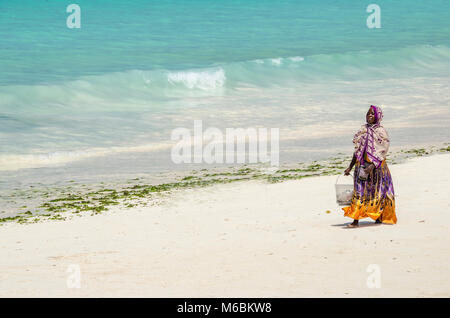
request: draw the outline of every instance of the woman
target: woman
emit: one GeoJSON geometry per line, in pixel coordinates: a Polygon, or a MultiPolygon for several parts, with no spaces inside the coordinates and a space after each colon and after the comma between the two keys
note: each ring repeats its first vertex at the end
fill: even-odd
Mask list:
{"type": "Polygon", "coordinates": [[[390,145],[389,137],[386,131],[380,124],[383,117],[381,108],[377,106],[371,105],[369,110],[366,115],[367,122],[355,136],[353,142],[355,146],[355,152],[351,164],[345,171],[345,175],[349,175],[356,163],[354,175],[354,194],[352,199],[351,206],[343,208],[345,216],[353,218],[354,222],[347,226],[352,227],[358,227],[359,220],[365,218],[370,217],[378,223],[383,223],[395,224],[397,220],[395,212],[395,203],[393,182],[386,161],[386,156],[390,145]]]}

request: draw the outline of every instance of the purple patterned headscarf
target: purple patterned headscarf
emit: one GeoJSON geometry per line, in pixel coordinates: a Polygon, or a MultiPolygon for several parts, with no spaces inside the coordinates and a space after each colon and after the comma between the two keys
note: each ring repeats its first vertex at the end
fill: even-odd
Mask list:
{"type": "Polygon", "coordinates": [[[383,118],[383,114],[382,110],[379,106],[373,105],[371,105],[370,108],[372,108],[374,111],[375,117],[375,121],[374,125],[379,125],[383,118]]]}

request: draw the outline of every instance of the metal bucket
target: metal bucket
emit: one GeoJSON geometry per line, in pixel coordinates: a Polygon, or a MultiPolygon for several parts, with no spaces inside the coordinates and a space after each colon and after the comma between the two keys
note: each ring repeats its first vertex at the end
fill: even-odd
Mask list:
{"type": "Polygon", "coordinates": [[[339,206],[347,206],[351,205],[351,201],[353,196],[354,190],[354,186],[353,182],[350,184],[338,184],[339,178],[342,176],[338,176],[335,186],[336,192],[336,201],[339,206]]]}

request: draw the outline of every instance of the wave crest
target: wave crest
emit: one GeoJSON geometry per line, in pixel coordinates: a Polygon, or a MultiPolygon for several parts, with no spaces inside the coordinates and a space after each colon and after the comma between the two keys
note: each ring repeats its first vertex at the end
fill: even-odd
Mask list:
{"type": "Polygon", "coordinates": [[[225,83],[226,79],[224,69],[220,68],[216,70],[195,71],[191,71],[171,72],[167,76],[169,83],[176,84],[180,83],[184,85],[189,89],[193,89],[197,88],[203,90],[212,90],[223,87],[225,83]]]}

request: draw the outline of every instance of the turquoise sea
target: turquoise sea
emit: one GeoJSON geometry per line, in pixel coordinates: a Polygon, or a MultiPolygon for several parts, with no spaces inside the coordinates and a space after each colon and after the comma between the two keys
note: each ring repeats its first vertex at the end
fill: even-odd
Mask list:
{"type": "Polygon", "coordinates": [[[381,10],[381,28],[368,29],[366,7],[373,2],[354,0],[246,0],[134,1],[112,0],[0,0],[0,187],[24,186],[33,181],[50,182],[92,176],[99,178],[190,167],[174,167],[170,160],[170,132],[177,127],[192,128],[194,119],[202,119],[205,127],[266,127],[280,128],[280,162],[293,162],[327,157],[337,152],[351,152],[352,135],[364,121],[364,115],[371,103],[382,105],[385,113],[384,123],[391,136],[393,147],[448,142],[450,138],[450,0],[410,1],[376,1],[381,10]],[[66,26],[67,6],[75,2],[81,9],[81,29],[71,29],[66,26]]]}

